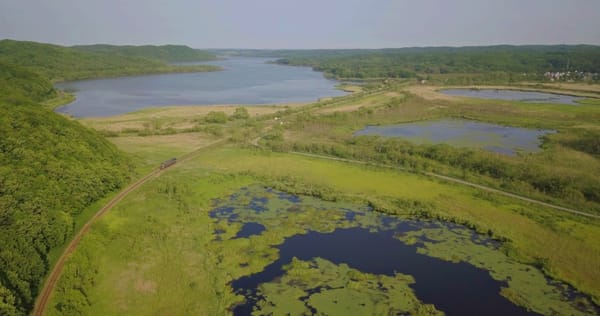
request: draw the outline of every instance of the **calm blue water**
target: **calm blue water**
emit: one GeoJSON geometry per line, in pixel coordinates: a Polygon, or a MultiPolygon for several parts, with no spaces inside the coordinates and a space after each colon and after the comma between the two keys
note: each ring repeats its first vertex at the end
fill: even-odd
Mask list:
{"type": "Polygon", "coordinates": [[[561,104],[578,105],[577,101],[584,98],[565,95],[527,91],[509,90],[485,89],[447,89],[441,91],[443,94],[455,96],[472,97],[476,98],[506,100],[527,102],[530,103],[548,103],[561,104]]]}
{"type": "Polygon", "coordinates": [[[242,228],[240,230],[237,234],[235,238],[249,238],[250,236],[262,234],[261,233],[266,230],[265,226],[262,225],[258,223],[248,222],[243,224],[242,228]]]}
{"type": "Polygon", "coordinates": [[[322,73],[314,71],[307,67],[298,67],[284,66],[265,63],[270,59],[238,57],[234,58],[205,63],[220,66],[225,70],[215,72],[155,75],[94,80],[77,81],[57,84],[57,88],[65,90],[76,91],[77,100],[70,104],[60,108],[56,111],[79,117],[110,116],[130,112],[153,106],[185,105],[238,104],[270,104],[314,101],[322,97],[346,95],[343,91],[335,89],[336,81],[324,78],[322,73]]]}
{"type": "Polygon", "coordinates": [[[541,141],[540,137],[554,131],[511,127],[464,120],[437,120],[384,126],[368,126],[362,130],[355,133],[356,136],[365,135],[376,135],[390,137],[400,137],[418,143],[427,143],[431,144],[444,143],[455,146],[480,148],[508,155],[514,155],[518,152],[535,152],[540,150],[541,141]]]}
{"type": "MultiPolygon", "coordinates": [[[[290,194],[257,185],[252,185],[214,202],[214,207],[209,213],[218,225],[231,224],[243,224],[236,237],[222,235],[226,230],[216,229],[214,243],[227,243],[242,236],[252,237],[246,250],[241,250],[252,256],[264,256],[264,252],[252,247],[254,238],[285,234],[286,226],[296,232],[288,235],[282,243],[272,246],[277,248],[278,257],[258,272],[231,281],[232,290],[246,298],[246,302],[231,307],[234,315],[251,315],[265,299],[258,287],[263,283],[275,282],[288,272],[283,268],[295,258],[305,261],[321,258],[336,264],[346,264],[351,268],[367,273],[392,276],[398,273],[413,276],[416,282],[410,285],[421,302],[433,304],[448,315],[531,315],[535,314],[515,305],[500,295],[501,287],[506,287],[506,282],[494,280],[489,272],[465,262],[450,262],[425,255],[418,251],[423,241],[436,242],[425,238],[419,240],[412,246],[397,238],[406,233],[423,229],[446,229],[470,238],[473,243],[483,245],[497,250],[502,244],[459,224],[405,219],[374,212],[369,207],[328,202],[309,197],[290,194]]],[[[564,284],[557,282],[556,287],[572,300],[579,298],[588,299],[564,284]]],[[[306,290],[309,295],[297,298],[306,303],[310,296],[321,291],[323,287],[306,290]]],[[[251,260],[239,264],[244,267],[254,264],[251,260]]],[[[380,288],[383,293],[390,289],[380,288]]],[[[300,286],[288,282],[289,286],[300,286]]]]}
{"type": "MultiPolygon", "coordinates": [[[[504,283],[492,279],[488,272],[463,262],[453,263],[426,256],[418,253],[416,247],[406,245],[392,237],[397,231],[384,231],[373,233],[363,228],[350,228],[348,229],[339,229],[331,233],[310,232],[304,235],[298,235],[288,238],[279,248],[279,259],[265,268],[262,272],[234,280],[231,285],[239,293],[257,289],[259,284],[272,281],[285,274],[283,266],[290,263],[294,257],[301,260],[308,260],[319,257],[337,264],[346,264],[352,268],[368,273],[392,276],[397,272],[415,277],[416,283],[411,286],[419,299],[426,303],[431,303],[448,315],[537,315],[513,304],[505,298],[499,295],[501,287],[504,283]]],[[[233,311],[234,315],[250,315],[256,302],[251,297],[246,303],[236,306],[233,311]]]]}

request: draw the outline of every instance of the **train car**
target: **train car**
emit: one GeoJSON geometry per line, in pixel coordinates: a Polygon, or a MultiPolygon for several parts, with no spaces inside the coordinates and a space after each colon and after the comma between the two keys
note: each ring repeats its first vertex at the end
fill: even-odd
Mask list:
{"type": "Polygon", "coordinates": [[[177,159],[176,158],[172,158],[170,159],[165,161],[161,163],[160,168],[160,169],[164,169],[176,163],[177,161],[177,159]]]}

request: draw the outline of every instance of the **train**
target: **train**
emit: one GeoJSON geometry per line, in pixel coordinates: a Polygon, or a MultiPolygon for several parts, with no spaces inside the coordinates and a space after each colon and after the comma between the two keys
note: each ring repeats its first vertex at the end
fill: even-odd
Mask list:
{"type": "Polygon", "coordinates": [[[160,168],[161,169],[165,169],[174,164],[178,161],[177,160],[176,158],[172,158],[170,159],[165,161],[161,163],[160,168]]]}

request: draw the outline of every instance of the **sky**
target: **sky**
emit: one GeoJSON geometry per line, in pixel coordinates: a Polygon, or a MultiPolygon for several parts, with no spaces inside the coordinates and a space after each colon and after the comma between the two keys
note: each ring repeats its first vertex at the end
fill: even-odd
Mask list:
{"type": "Polygon", "coordinates": [[[69,45],[103,43],[122,45],[163,44],[182,44],[197,48],[288,48],[292,49],[313,48],[373,48],[429,46],[468,46],[502,44],[600,44],[600,0],[212,0],[0,0],[0,39],[6,38],[69,45]]]}

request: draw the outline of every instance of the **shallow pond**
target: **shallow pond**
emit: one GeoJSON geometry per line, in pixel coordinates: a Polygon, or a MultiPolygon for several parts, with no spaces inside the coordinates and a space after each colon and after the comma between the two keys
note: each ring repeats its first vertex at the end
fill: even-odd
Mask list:
{"type": "Polygon", "coordinates": [[[447,95],[488,99],[492,99],[516,101],[532,103],[546,103],[561,104],[578,105],[578,101],[585,98],[566,95],[548,93],[529,91],[510,90],[498,89],[447,89],[439,91],[447,95]]]}
{"type": "Polygon", "coordinates": [[[549,280],[537,269],[514,261],[499,251],[499,243],[460,225],[431,221],[408,220],[376,213],[365,207],[323,201],[313,198],[296,196],[256,185],[243,189],[227,198],[215,202],[215,207],[210,213],[215,222],[214,242],[235,255],[240,268],[249,271],[231,282],[232,290],[245,297],[245,301],[231,307],[235,315],[264,314],[392,314],[437,313],[441,311],[449,315],[525,315],[534,313],[512,303],[506,296],[518,297],[520,302],[525,302],[537,313],[547,314],[553,312],[585,315],[570,300],[582,297],[563,284],[549,280]],[[247,242],[242,242],[240,234],[248,236],[247,242]]]}
{"type": "Polygon", "coordinates": [[[77,99],[72,103],[57,109],[58,112],[71,114],[76,117],[87,117],[117,115],[153,106],[182,105],[247,104],[273,104],[314,101],[322,97],[341,96],[347,93],[335,88],[337,81],[326,79],[322,74],[307,67],[299,67],[285,66],[267,63],[269,59],[259,58],[236,57],[207,63],[223,67],[222,71],[213,72],[168,74],[76,81],[57,84],[57,88],[75,92],[77,99]]]}
{"type": "Polygon", "coordinates": [[[541,141],[540,137],[553,132],[552,130],[540,130],[502,126],[493,124],[462,120],[435,120],[384,126],[369,126],[355,133],[355,136],[366,135],[374,135],[390,137],[400,137],[410,141],[422,144],[430,144],[445,143],[454,146],[479,148],[513,156],[518,152],[536,152],[540,150],[541,141]]]}

